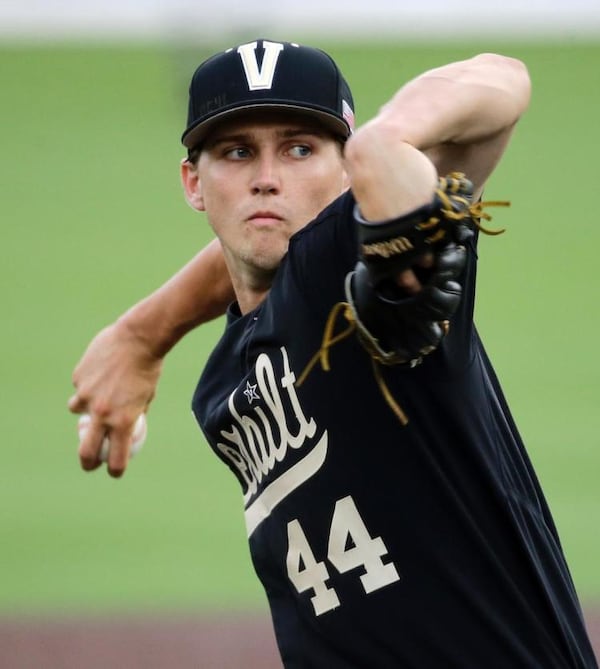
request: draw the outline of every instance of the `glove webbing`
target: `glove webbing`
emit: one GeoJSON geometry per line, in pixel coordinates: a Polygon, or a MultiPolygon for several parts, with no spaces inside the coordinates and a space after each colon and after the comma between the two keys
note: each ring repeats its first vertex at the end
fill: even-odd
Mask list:
{"type": "MultiPolygon", "coordinates": [[[[471,204],[470,199],[459,195],[462,189],[462,183],[465,178],[464,174],[460,172],[452,172],[446,177],[440,177],[438,187],[436,193],[443,205],[441,211],[448,220],[463,220],[468,217],[472,219],[474,224],[482,233],[493,236],[501,234],[505,232],[504,228],[497,230],[491,230],[481,225],[480,218],[488,221],[492,220],[492,216],[483,210],[487,207],[494,206],[498,206],[507,207],[511,205],[510,201],[481,201],[471,204]],[[448,197],[448,193],[452,194],[455,202],[458,201],[464,204],[465,208],[458,212],[453,209],[452,204],[452,200],[448,197]]],[[[433,218],[425,224],[422,224],[422,228],[430,224],[432,227],[440,222],[440,218],[433,218]]]]}

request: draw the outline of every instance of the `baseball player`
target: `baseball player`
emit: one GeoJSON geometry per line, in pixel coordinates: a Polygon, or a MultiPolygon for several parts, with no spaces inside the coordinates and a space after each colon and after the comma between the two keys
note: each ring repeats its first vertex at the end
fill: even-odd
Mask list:
{"type": "Polygon", "coordinates": [[[150,402],[165,353],[186,330],[220,312],[231,297],[225,330],[203,370],[192,401],[194,414],[211,448],[239,480],[253,565],[267,595],[284,666],[329,668],[450,667],[477,669],[596,667],[577,598],[548,507],[473,321],[481,190],[506,148],[515,124],[528,105],[530,84],[524,65],[512,59],[487,53],[429,71],[403,86],[370,122],[354,132],[352,95],[337,65],[322,51],[286,42],[255,40],[221,52],[199,66],[191,82],[187,125],[182,140],[189,153],[180,170],[186,197],[193,208],[205,212],[218,240],[156,293],[98,336],[74,374],[77,392],[70,402],[71,411],[91,411],[92,427],[79,447],[83,468],[97,468],[99,446],[106,432],[111,442],[108,472],[119,476],[126,466],[129,435],[134,416],[150,402]]]}

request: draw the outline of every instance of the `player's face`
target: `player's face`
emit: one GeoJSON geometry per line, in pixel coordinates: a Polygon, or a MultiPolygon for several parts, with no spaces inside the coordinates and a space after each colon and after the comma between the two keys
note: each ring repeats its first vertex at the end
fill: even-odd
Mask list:
{"type": "Polygon", "coordinates": [[[204,145],[195,170],[183,167],[184,184],[189,202],[197,209],[206,211],[208,220],[222,243],[230,270],[240,277],[259,280],[262,275],[272,275],[287,250],[290,237],[304,226],[348,187],[339,142],[309,119],[299,115],[272,115],[266,116],[259,118],[231,121],[219,125],[204,145]]]}

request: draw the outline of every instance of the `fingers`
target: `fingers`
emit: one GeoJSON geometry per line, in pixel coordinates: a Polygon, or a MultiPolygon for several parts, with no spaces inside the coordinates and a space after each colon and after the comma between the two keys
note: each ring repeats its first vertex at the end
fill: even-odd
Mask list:
{"type": "Polygon", "coordinates": [[[433,267],[435,263],[435,257],[433,253],[430,252],[423,255],[418,258],[415,264],[419,267],[423,268],[428,269],[433,267]]]}
{"type": "Polygon", "coordinates": [[[79,443],[78,452],[81,468],[86,471],[93,471],[99,468],[103,463],[107,461],[107,473],[116,479],[123,475],[127,466],[135,419],[130,420],[127,416],[116,418],[108,403],[98,401],[91,403],[84,392],[76,390],[75,394],[69,399],[67,405],[70,412],[83,414],[78,421],[79,443]],[[118,421],[115,426],[112,421],[118,421]]]}
{"type": "Polygon", "coordinates": [[[114,428],[110,431],[108,436],[110,444],[107,463],[107,470],[109,475],[115,478],[120,478],[124,473],[127,467],[135,420],[129,424],[118,428],[114,428]]]}
{"type": "Polygon", "coordinates": [[[67,405],[68,409],[71,413],[80,414],[86,412],[88,409],[88,402],[89,398],[82,389],[78,373],[78,368],[76,368],[73,373],[72,378],[72,382],[76,392],[69,398],[67,405]]]}
{"type": "Polygon", "coordinates": [[[87,408],[87,402],[77,393],[69,398],[67,405],[68,409],[71,413],[77,414],[85,412],[87,408]]]}
{"type": "Polygon", "coordinates": [[[417,258],[414,269],[405,270],[397,274],[395,278],[395,284],[408,295],[415,295],[423,288],[423,280],[426,280],[428,273],[419,270],[429,270],[435,265],[435,258],[432,253],[428,253],[417,258]]]}
{"type": "Polygon", "coordinates": [[[395,280],[396,285],[408,295],[413,295],[417,293],[421,290],[422,286],[413,270],[405,270],[396,275],[395,280]]]}
{"type": "Polygon", "coordinates": [[[395,284],[408,295],[415,295],[421,291],[425,285],[429,283],[431,278],[435,277],[435,284],[457,278],[465,267],[467,253],[464,246],[450,243],[436,255],[429,253],[420,256],[416,261],[412,269],[405,270],[397,274],[395,278],[395,284]]]}
{"type": "Polygon", "coordinates": [[[100,454],[102,446],[106,433],[106,429],[101,419],[96,414],[89,417],[81,416],[78,426],[80,440],[78,452],[81,466],[85,471],[91,471],[97,469],[101,464],[100,454]]]}
{"type": "Polygon", "coordinates": [[[80,441],[78,452],[81,468],[86,471],[92,471],[98,468],[106,461],[108,474],[115,478],[121,477],[125,472],[129,459],[135,424],[136,420],[123,420],[118,427],[111,427],[107,425],[106,420],[96,413],[82,415],[79,420],[78,427],[80,441]]]}

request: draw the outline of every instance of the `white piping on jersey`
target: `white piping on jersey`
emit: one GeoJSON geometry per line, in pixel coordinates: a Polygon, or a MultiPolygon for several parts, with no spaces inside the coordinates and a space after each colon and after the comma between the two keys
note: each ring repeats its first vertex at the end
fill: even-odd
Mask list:
{"type": "Polygon", "coordinates": [[[259,524],[270,515],[273,509],[289,494],[316,473],[324,463],[326,457],[328,444],[328,433],[325,431],[316,446],[301,460],[291,467],[277,479],[270,483],[254,501],[245,509],[245,518],[248,538],[250,537],[259,524]]]}

